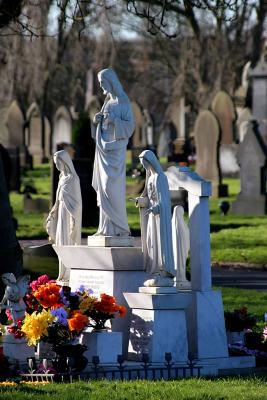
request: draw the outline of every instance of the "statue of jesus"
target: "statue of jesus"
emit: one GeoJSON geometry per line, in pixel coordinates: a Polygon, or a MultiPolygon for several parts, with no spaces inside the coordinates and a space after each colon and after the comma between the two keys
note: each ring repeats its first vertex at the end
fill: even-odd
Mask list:
{"type": "Polygon", "coordinates": [[[129,236],[130,232],[127,219],[126,208],[126,165],[125,160],[128,141],[134,131],[135,124],[130,102],[128,97],[124,91],[116,74],[111,68],[102,70],[98,74],[99,83],[106,97],[101,111],[95,114],[93,122],[97,125],[95,137],[96,145],[92,185],[96,191],[97,195],[97,202],[100,212],[98,229],[96,235],[109,236],[129,236]]]}

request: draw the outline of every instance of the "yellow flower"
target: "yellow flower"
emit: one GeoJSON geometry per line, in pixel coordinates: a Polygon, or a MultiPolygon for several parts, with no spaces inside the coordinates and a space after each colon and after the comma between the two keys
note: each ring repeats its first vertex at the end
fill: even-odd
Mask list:
{"type": "Polygon", "coordinates": [[[83,313],[87,311],[93,310],[94,304],[97,300],[97,298],[90,296],[92,297],[84,297],[81,301],[79,307],[80,311],[83,313]]]}
{"type": "Polygon", "coordinates": [[[30,315],[31,314],[26,313],[22,328],[21,329],[25,334],[27,338],[29,346],[34,345],[34,346],[40,341],[43,336],[48,336],[48,332],[47,330],[50,324],[55,321],[56,318],[50,312],[43,309],[41,313],[34,312],[30,315]]]}

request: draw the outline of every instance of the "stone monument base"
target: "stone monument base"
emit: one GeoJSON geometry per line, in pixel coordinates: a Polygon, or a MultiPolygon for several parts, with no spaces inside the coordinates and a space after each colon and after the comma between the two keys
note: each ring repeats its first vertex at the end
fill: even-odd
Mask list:
{"type": "Polygon", "coordinates": [[[35,357],[35,350],[34,346],[28,346],[27,342],[25,338],[17,339],[16,339],[12,333],[5,333],[3,336],[3,353],[8,359],[8,360],[11,364],[15,364],[17,361],[24,364],[28,363],[27,362],[27,358],[35,357]]]}
{"type": "Polygon", "coordinates": [[[266,206],[267,200],[265,195],[260,196],[256,197],[244,197],[241,195],[239,195],[236,201],[232,203],[232,213],[238,215],[238,214],[243,215],[265,215],[266,213],[266,206]]]}
{"type": "Polygon", "coordinates": [[[66,267],[70,269],[70,279],[69,284],[73,290],[83,285],[92,289],[96,296],[102,293],[105,293],[116,297],[117,303],[126,306],[128,312],[124,318],[116,317],[112,322],[112,332],[123,332],[123,355],[126,356],[128,347],[128,341],[131,316],[131,311],[128,306],[122,292],[137,292],[139,286],[143,285],[146,275],[143,265],[143,257],[141,247],[92,247],[82,246],[54,246],[55,251],[66,267]]]}
{"type": "Polygon", "coordinates": [[[88,363],[91,364],[93,356],[98,356],[101,364],[113,364],[117,363],[117,357],[122,354],[122,332],[111,332],[107,331],[99,332],[90,332],[84,331],[81,335],[80,339],[80,343],[87,346],[87,350],[85,351],[84,356],[88,359],[88,363]]]}
{"type": "Polygon", "coordinates": [[[88,236],[87,241],[88,246],[93,247],[134,247],[134,237],[130,236],[111,236],[91,235],[93,236],[88,236]]]}
{"type": "MultiPolygon", "coordinates": [[[[123,293],[126,299],[128,304],[132,309],[132,315],[128,351],[128,360],[138,361],[142,361],[142,353],[148,353],[150,362],[164,362],[165,358],[165,353],[172,353],[172,362],[187,362],[188,358],[188,351],[187,332],[185,310],[189,305],[191,301],[191,295],[186,293],[182,294],[177,293],[161,294],[139,293],[123,293]]],[[[154,288],[140,288],[143,289],[156,289],[154,288]]]]}
{"type": "Polygon", "coordinates": [[[221,292],[219,291],[192,291],[192,302],[186,313],[188,332],[189,350],[192,358],[200,359],[205,358],[223,358],[228,357],[228,347],[225,327],[224,314],[221,292]]]}

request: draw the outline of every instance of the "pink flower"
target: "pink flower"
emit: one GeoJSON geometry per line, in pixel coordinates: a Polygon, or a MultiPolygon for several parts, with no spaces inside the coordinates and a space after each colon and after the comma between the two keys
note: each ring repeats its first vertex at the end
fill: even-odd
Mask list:
{"type": "Polygon", "coordinates": [[[45,284],[49,282],[55,282],[54,280],[50,280],[49,276],[45,274],[43,275],[42,275],[36,280],[31,282],[30,285],[30,286],[33,291],[37,291],[39,287],[40,286],[45,284]]]}
{"type": "Polygon", "coordinates": [[[11,313],[9,309],[6,309],[5,313],[6,313],[8,320],[13,320],[12,314],[11,313]]]}

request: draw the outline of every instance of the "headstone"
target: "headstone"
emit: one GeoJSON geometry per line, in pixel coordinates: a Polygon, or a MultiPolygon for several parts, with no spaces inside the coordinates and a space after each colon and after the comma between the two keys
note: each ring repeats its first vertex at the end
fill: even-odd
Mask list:
{"type": "Polygon", "coordinates": [[[28,140],[27,138],[29,152],[33,158],[33,164],[42,164],[44,157],[44,144],[42,115],[39,107],[36,103],[32,103],[28,110],[26,115],[28,124],[27,132],[28,140]]]}
{"type": "Polygon", "coordinates": [[[189,107],[185,105],[185,97],[181,97],[178,102],[176,101],[170,104],[167,109],[165,114],[165,118],[166,124],[164,124],[164,128],[169,125],[171,139],[169,140],[168,145],[169,149],[168,150],[168,161],[187,162],[187,156],[185,153],[185,142],[187,138],[187,131],[186,127],[187,119],[187,114],[189,111],[189,107]],[[175,137],[173,137],[175,132],[175,137]]]}
{"type": "Polygon", "coordinates": [[[251,110],[247,107],[246,107],[241,110],[240,111],[238,118],[236,122],[237,135],[239,142],[241,142],[245,139],[244,138],[246,131],[245,127],[244,122],[247,122],[253,119],[251,110]]]}
{"type": "MultiPolygon", "coordinates": [[[[92,99],[97,96],[96,95],[98,90],[99,85],[98,82],[97,75],[94,68],[90,68],[87,72],[86,77],[86,90],[85,107],[85,111],[87,111],[90,107],[91,102],[92,104],[92,99]]],[[[96,109],[99,110],[99,107],[96,109]]]]}
{"type": "Polygon", "coordinates": [[[68,109],[64,106],[60,106],[57,110],[54,116],[53,120],[53,124],[52,147],[52,152],[54,153],[57,149],[57,145],[61,143],[71,144],[72,142],[72,118],[70,113],[68,109]]]}
{"type": "Polygon", "coordinates": [[[168,122],[164,122],[161,129],[159,141],[157,148],[157,151],[158,157],[167,157],[168,161],[172,161],[174,158],[174,144],[173,144],[177,137],[177,131],[175,125],[170,121],[168,122]]]}
{"type": "Polygon", "coordinates": [[[43,118],[44,130],[44,154],[45,162],[49,162],[48,161],[51,155],[51,125],[48,118],[46,117],[43,118]]]}
{"type": "Polygon", "coordinates": [[[26,165],[25,149],[24,132],[24,117],[22,112],[17,102],[13,101],[9,107],[6,107],[0,110],[0,141],[6,148],[13,149],[19,149],[19,156],[20,158],[19,163],[22,167],[26,165]]]}
{"type": "Polygon", "coordinates": [[[264,47],[260,60],[254,69],[250,72],[250,76],[252,81],[252,110],[253,118],[258,121],[260,133],[267,144],[267,125],[266,121],[267,117],[267,42],[266,40],[264,47]]]}
{"type": "Polygon", "coordinates": [[[132,103],[131,101],[132,110],[134,115],[135,123],[135,129],[133,134],[129,142],[130,144],[129,146],[131,150],[132,154],[132,166],[135,167],[138,163],[139,161],[138,156],[142,151],[144,149],[147,147],[147,142],[146,137],[144,133],[144,119],[141,107],[140,106],[137,102],[133,101],[132,103]]]}
{"type": "Polygon", "coordinates": [[[147,143],[147,147],[152,150],[155,148],[154,137],[154,131],[153,120],[148,110],[146,109],[143,110],[144,124],[144,133],[146,140],[147,143]]]}
{"type": "Polygon", "coordinates": [[[259,132],[257,124],[254,120],[248,123],[248,130],[243,141],[239,146],[238,151],[238,161],[240,165],[240,181],[241,189],[239,195],[238,193],[237,201],[232,204],[232,210],[234,214],[249,215],[262,215],[266,214],[267,210],[266,177],[267,177],[267,149],[259,132]]]}
{"type": "Polygon", "coordinates": [[[227,93],[223,91],[219,91],[215,97],[212,102],[211,108],[213,112],[218,119],[220,127],[221,132],[219,154],[219,160],[221,172],[223,176],[233,176],[238,173],[239,169],[236,159],[236,153],[237,149],[234,141],[235,137],[234,124],[236,117],[234,104],[231,98],[227,93]]]}
{"type": "Polygon", "coordinates": [[[206,180],[212,182],[212,194],[215,198],[221,194],[221,176],[218,157],[220,132],[218,121],[212,112],[208,110],[204,110],[199,113],[195,123],[194,131],[196,150],[197,157],[196,162],[196,172],[206,180]]]}
{"type": "Polygon", "coordinates": [[[234,140],[234,132],[235,110],[234,105],[232,100],[230,96],[224,91],[219,91],[213,100],[211,105],[212,111],[218,119],[221,129],[221,144],[232,144],[234,140]]]}
{"type": "Polygon", "coordinates": [[[21,159],[20,148],[18,147],[13,147],[7,149],[11,162],[11,171],[9,185],[10,190],[18,191],[20,190],[21,178],[21,170],[20,172],[21,163],[20,165],[21,159]]]}

